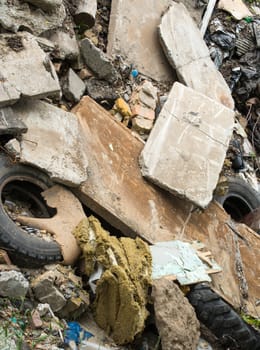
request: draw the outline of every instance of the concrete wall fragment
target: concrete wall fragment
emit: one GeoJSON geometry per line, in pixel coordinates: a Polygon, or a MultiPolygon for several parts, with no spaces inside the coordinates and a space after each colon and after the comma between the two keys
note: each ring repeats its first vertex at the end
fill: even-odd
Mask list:
{"type": "Polygon", "coordinates": [[[217,184],[219,174],[222,168],[231,135],[233,130],[234,120],[234,112],[204,95],[201,94],[179,83],[175,83],[149,137],[141,154],[140,161],[143,175],[154,183],[176,195],[187,199],[199,207],[206,207],[212,199],[212,194],[217,184]]]}

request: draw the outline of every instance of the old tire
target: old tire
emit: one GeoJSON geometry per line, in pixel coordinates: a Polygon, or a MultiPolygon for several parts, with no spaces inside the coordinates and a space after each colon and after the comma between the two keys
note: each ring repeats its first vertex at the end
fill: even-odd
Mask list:
{"type": "Polygon", "coordinates": [[[202,323],[215,334],[216,337],[220,339],[221,343],[228,348],[244,350],[260,350],[260,334],[253,328],[245,323],[241,318],[219,295],[212,291],[208,285],[202,283],[197,285],[191,290],[187,296],[191,304],[194,308],[197,316],[201,323],[202,323]]]}
{"type": "Polygon", "coordinates": [[[39,210],[43,211],[43,216],[46,216],[46,205],[44,213],[43,203],[36,197],[36,191],[40,192],[46,189],[52,185],[47,175],[34,168],[16,163],[12,163],[6,156],[1,154],[0,157],[0,212],[0,247],[6,250],[12,261],[19,266],[30,267],[40,266],[62,260],[61,250],[58,244],[54,241],[48,241],[38,237],[30,235],[25,231],[19,228],[12,220],[5,211],[3,203],[6,194],[12,187],[12,191],[17,191],[17,193],[26,193],[28,190],[28,197],[32,202],[32,206],[39,207],[39,210]]]}
{"type": "Polygon", "coordinates": [[[228,214],[236,221],[240,221],[244,217],[252,211],[260,206],[260,197],[259,193],[254,190],[253,188],[240,178],[233,177],[228,179],[228,190],[226,194],[222,196],[217,195],[214,197],[216,201],[220,203],[228,214]]]}

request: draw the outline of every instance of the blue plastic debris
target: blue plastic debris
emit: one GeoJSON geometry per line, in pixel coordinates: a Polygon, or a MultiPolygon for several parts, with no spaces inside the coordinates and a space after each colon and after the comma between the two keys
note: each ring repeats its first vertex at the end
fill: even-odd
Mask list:
{"type": "Polygon", "coordinates": [[[138,70],[134,69],[133,69],[131,73],[132,77],[135,78],[137,77],[139,73],[138,70]]]}
{"type": "Polygon", "coordinates": [[[72,341],[76,343],[76,344],[80,344],[83,340],[87,340],[93,336],[93,334],[83,329],[78,322],[72,321],[70,322],[68,322],[68,327],[65,331],[65,338],[64,340],[65,344],[69,344],[72,341]]]}

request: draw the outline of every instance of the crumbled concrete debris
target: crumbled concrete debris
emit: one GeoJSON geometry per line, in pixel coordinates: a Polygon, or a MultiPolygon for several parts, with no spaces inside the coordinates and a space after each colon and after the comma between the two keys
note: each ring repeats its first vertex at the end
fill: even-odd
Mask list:
{"type": "Polygon", "coordinates": [[[10,107],[6,107],[4,108],[0,108],[0,135],[20,135],[28,130],[25,124],[20,120],[19,120],[10,107]]]}
{"type": "Polygon", "coordinates": [[[240,20],[246,17],[251,16],[252,16],[252,13],[251,12],[242,0],[220,0],[217,5],[218,9],[222,9],[222,10],[226,11],[232,15],[235,19],[240,20]]]}
{"type": "Polygon", "coordinates": [[[74,20],[77,25],[83,24],[87,26],[89,28],[93,27],[95,23],[95,19],[97,10],[97,0],[79,0],[78,3],[77,8],[74,15],[74,20]]]}
{"type": "Polygon", "coordinates": [[[74,32],[66,32],[62,30],[56,30],[50,34],[47,35],[50,41],[54,43],[58,49],[59,50],[55,52],[55,57],[56,57],[63,60],[65,59],[70,60],[76,60],[78,57],[80,53],[78,43],[75,36],[74,32]]]}
{"type": "Polygon", "coordinates": [[[110,59],[99,49],[88,39],[86,38],[81,41],[80,46],[82,55],[88,67],[96,74],[98,78],[106,80],[110,82],[114,82],[117,78],[117,73],[110,59]]]}
{"type": "Polygon", "coordinates": [[[161,279],[153,282],[152,298],[153,298],[155,313],[155,321],[161,338],[162,350],[174,349],[183,350],[196,350],[199,341],[200,331],[199,332],[200,327],[199,322],[196,317],[195,311],[177,285],[172,281],[165,279],[161,279]]]}
{"type": "Polygon", "coordinates": [[[113,0],[112,5],[110,18],[107,51],[110,56],[115,57],[118,55],[122,56],[127,64],[132,65],[142,73],[158,81],[173,81],[174,75],[172,70],[166,59],[161,51],[157,36],[156,29],[160,22],[160,18],[162,14],[172,2],[172,0],[155,1],[147,0],[137,0],[131,1],[131,7],[127,1],[113,0]]]}
{"type": "Polygon", "coordinates": [[[103,229],[99,221],[95,218],[91,216],[90,218],[83,219],[73,232],[82,249],[85,260],[85,272],[89,277],[95,270],[96,264],[100,264],[104,270],[103,274],[97,283],[96,294],[95,300],[93,306],[96,323],[111,336],[117,344],[124,344],[132,341],[136,335],[140,333],[144,328],[144,323],[148,315],[146,308],[148,300],[148,289],[151,283],[151,257],[148,245],[139,238],[133,239],[123,237],[118,239],[116,237],[110,236],[108,232],[103,229]]]}
{"type": "Polygon", "coordinates": [[[108,82],[104,80],[99,80],[94,78],[90,78],[85,82],[86,86],[86,91],[89,96],[94,100],[98,102],[104,101],[108,101],[109,103],[113,102],[117,99],[118,95],[117,94],[108,82]]]}
{"type": "Polygon", "coordinates": [[[3,271],[5,272],[0,272],[0,294],[2,297],[17,298],[24,298],[27,293],[29,288],[29,284],[28,280],[24,277],[22,273],[17,271],[3,271]]]}
{"type": "Polygon", "coordinates": [[[80,253],[79,247],[72,233],[73,230],[76,226],[85,216],[82,206],[78,199],[68,190],[64,187],[56,185],[42,192],[42,195],[48,206],[57,210],[57,214],[51,218],[33,218],[25,216],[19,216],[15,219],[20,223],[44,230],[54,235],[55,240],[60,244],[63,257],[63,264],[70,265],[75,263],[79,257],[80,253]]]}
{"type": "Polygon", "coordinates": [[[16,104],[13,108],[14,112],[28,127],[28,131],[21,140],[21,162],[31,164],[38,167],[49,174],[51,178],[57,182],[72,186],[77,186],[87,179],[87,168],[88,164],[87,157],[82,139],[81,129],[77,119],[72,113],[65,112],[61,109],[42,101],[27,101],[16,104]]]}
{"type": "MultiPolygon", "coordinates": [[[[16,33],[23,28],[25,28],[35,35],[38,36],[49,30],[58,28],[62,27],[64,21],[66,17],[66,11],[64,6],[62,2],[59,6],[54,7],[51,12],[46,12],[39,10],[31,9],[28,3],[17,0],[12,0],[12,3],[8,0],[2,0],[0,4],[0,11],[1,15],[0,20],[0,25],[5,29],[16,33]]],[[[53,1],[49,1],[38,1],[38,3],[44,4],[49,3],[53,3],[53,1]]],[[[58,0],[55,1],[56,4],[58,0]]]]}
{"type": "Polygon", "coordinates": [[[212,199],[213,191],[217,185],[219,174],[222,168],[226,153],[233,130],[234,120],[234,112],[231,110],[201,94],[179,83],[175,83],[161,112],[142,152],[140,160],[143,175],[148,178],[153,182],[176,195],[186,198],[197,206],[205,208],[212,199]]]}
{"type": "Polygon", "coordinates": [[[21,97],[42,98],[48,96],[59,94],[60,90],[58,79],[53,66],[49,58],[40,48],[34,36],[28,33],[23,32],[15,35],[5,34],[0,34],[1,66],[1,79],[0,83],[2,87],[0,91],[4,88],[6,95],[0,95],[1,106],[11,104],[21,97]],[[8,85],[16,88],[10,92],[5,89],[5,84],[10,84],[8,85]],[[38,84],[40,80],[42,84],[38,84]]]}
{"type": "Polygon", "coordinates": [[[86,88],[84,83],[76,73],[70,68],[63,80],[62,89],[63,93],[67,100],[71,101],[72,102],[78,102],[83,95],[85,91],[86,88]]]}
{"type": "Polygon", "coordinates": [[[188,86],[199,92],[200,92],[232,109],[234,108],[234,102],[229,89],[223,77],[217,70],[214,64],[211,60],[209,51],[204,41],[198,28],[194,22],[183,4],[174,2],[162,18],[159,28],[159,36],[165,53],[170,63],[177,72],[179,79],[188,86]]]}
{"type": "Polygon", "coordinates": [[[39,276],[34,280],[32,281],[31,285],[35,298],[41,302],[42,303],[48,303],[51,307],[54,312],[58,312],[60,310],[65,306],[66,302],[66,300],[61,292],[55,287],[54,282],[57,276],[56,275],[54,271],[49,271],[39,276]]]}
{"type": "Polygon", "coordinates": [[[86,291],[82,289],[82,280],[74,274],[72,269],[68,267],[63,267],[57,264],[52,270],[44,272],[32,280],[30,284],[36,299],[45,304],[46,303],[50,305],[53,312],[57,313],[58,317],[68,318],[72,319],[81,315],[87,308],[89,304],[89,297],[86,291]]]}

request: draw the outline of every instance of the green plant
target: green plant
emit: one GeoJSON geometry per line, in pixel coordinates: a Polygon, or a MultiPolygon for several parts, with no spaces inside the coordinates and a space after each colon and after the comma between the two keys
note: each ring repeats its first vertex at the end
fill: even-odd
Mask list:
{"type": "Polygon", "coordinates": [[[260,320],[259,318],[257,319],[251,316],[246,314],[243,314],[241,315],[243,320],[247,323],[255,327],[256,328],[260,329],[260,320]]]}

